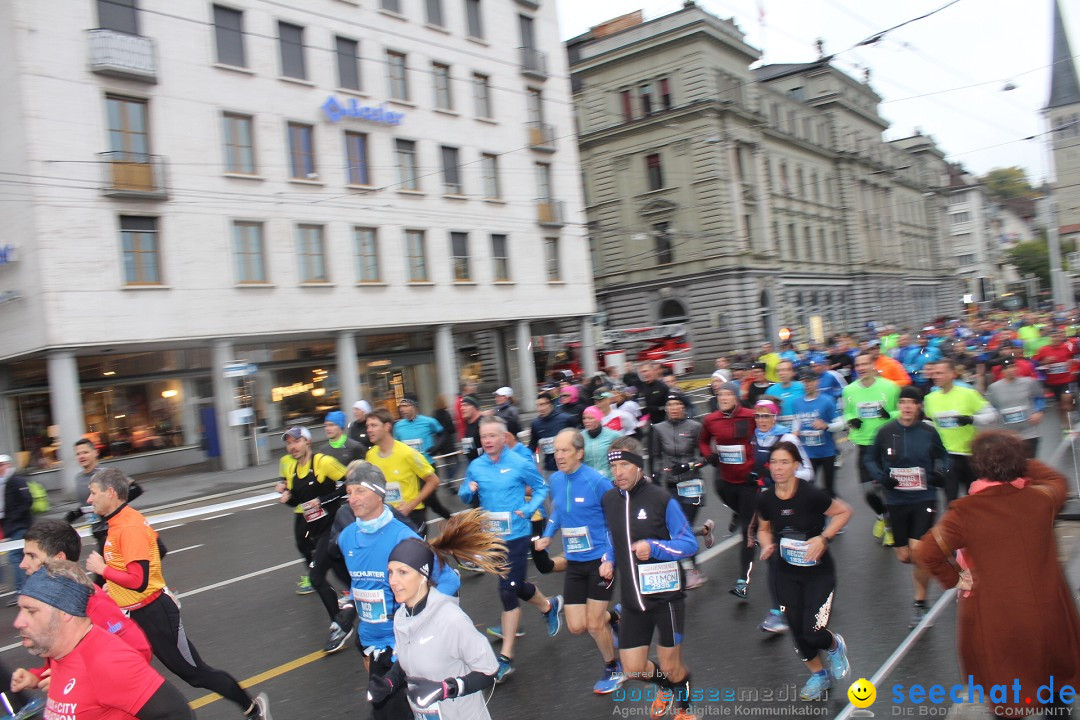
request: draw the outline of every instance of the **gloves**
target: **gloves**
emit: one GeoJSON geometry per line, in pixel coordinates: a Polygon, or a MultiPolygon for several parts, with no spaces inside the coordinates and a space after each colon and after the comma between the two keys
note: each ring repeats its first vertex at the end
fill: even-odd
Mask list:
{"type": "Polygon", "coordinates": [[[441,682],[420,678],[409,678],[407,691],[410,701],[419,708],[424,709],[439,701],[458,696],[459,686],[457,678],[449,678],[441,682]]]}
{"type": "Polygon", "coordinates": [[[929,485],[936,488],[941,488],[945,486],[945,481],[946,479],[944,474],[935,471],[930,474],[929,479],[929,485]]]}
{"type": "Polygon", "coordinates": [[[686,463],[678,463],[673,465],[670,472],[674,475],[680,475],[690,471],[691,467],[686,463]]]}
{"type": "Polygon", "coordinates": [[[403,672],[398,664],[394,663],[383,675],[372,674],[369,680],[368,689],[368,697],[373,704],[380,704],[384,702],[404,684],[406,679],[403,672]]]}
{"type": "Polygon", "coordinates": [[[879,410],[879,417],[884,419],[888,419],[892,417],[887,410],[882,406],[879,410]]]}
{"type": "Polygon", "coordinates": [[[83,513],[81,509],[74,509],[65,514],[65,521],[70,524],[78,520],[83,517],[83,513]]]}
{"type": "Polygon", "coordinates": [[[973,424],[974,420],[973,416],[967,415],[961,415],[956,418],[957,424],[960,426],[969,426],[973,424]]]}
{"type": "Polygon", "coordinates": [[[862,424],[862,420],[857,417],[849,420],[848,422],[848,426],[853,429],[857,429],[861,428],[862,424]]]}
{"type": "Polygon", "coordinates": [[[719,456],[715,454],[711,454],[705,457],[705,461],[710,465],[714,467],[718,467],[720,463],[719,462],[719,456]]]}

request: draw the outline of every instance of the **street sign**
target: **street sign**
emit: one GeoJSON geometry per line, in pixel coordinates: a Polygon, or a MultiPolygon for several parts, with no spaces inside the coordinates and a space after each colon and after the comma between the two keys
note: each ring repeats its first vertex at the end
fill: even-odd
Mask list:
{"type": "Polygon", "coordinates": [[[253,375],[257,372],[257,365],[245,362],[232,362],[224,364],[223,371],[224,377],[229,378],[243,377],[253,375]]]}

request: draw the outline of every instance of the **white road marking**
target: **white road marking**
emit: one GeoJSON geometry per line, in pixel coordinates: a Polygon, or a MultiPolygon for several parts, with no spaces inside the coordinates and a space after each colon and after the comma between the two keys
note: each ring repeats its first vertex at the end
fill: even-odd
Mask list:
{"type": "Polygon", "coordinates": [[[277,502],[273,502],[255,506],[254,507],[246,508],[248,510],[252,510],[276,506],[282,504],[277,502]]]}
{"type": "Polygon", "coordinates": [[[222,513],[223,514],[216,515],[209,517],[203,518],[201,519],[205,521],[217,519],[229,516],[235,513],[232,512],[222,513]]]}
{"type": "Polygon", "coordinates": [[[189,550],[199,548],[205,546],[202,544],[194,545],[176,549],[171,549],[168,551],[168,555],[172,555],[189,550]]]}
{"type": "Polygon", "coordinates": [[[279,570],[299,563],[303,563],[304,559],[298,558],[298,559],[253,572],[213,584],[178,594],[177,596],[182,599],[204,592],[226,586],[252,578],[261,575],[279,570]]]}
{"type": "Polygon", "coordinates": [[[165,526],[166,527],[155,528],[159,532],[184,526],[187,523],[177,523],[177,524],[165,526]]]}

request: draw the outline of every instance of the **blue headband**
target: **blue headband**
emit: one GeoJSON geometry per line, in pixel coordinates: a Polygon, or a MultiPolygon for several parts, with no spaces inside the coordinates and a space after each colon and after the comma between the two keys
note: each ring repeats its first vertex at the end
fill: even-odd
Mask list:
{"type": "Polygon", "coordinates": [[[36,599],[73,616],[83,617],[87,616],[86,609],[91,592],[87,586],[72,579],[57,575],[50,575],[44,566],[26,579],[20,594],[36,599]]]}

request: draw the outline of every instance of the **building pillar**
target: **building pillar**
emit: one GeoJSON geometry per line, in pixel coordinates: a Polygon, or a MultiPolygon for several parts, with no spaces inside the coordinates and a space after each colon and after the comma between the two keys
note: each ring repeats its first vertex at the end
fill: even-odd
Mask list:
{"type": "Polygon", "coordinates": [[[212,380],[215,412],[218,426],[218,436],[221,455],[220,460],[222,470],[238,470],[247,466],[247,459],[243,443],[244,437],[243,426],[229,426],[229,412],[237,409],[235,379],[224,377],[224,366],[234,360],[233,342],[219,339],[213,342],[212,351],[212,380]]]}
{"type": "Polygon", "coordinates": [[[449,403],[457,396],[459,388],[459,375],[453,335],[453,326],[448,324],[436,326],[434,343],[438,393],[444,395],[449,403]]]}
{"type": "Polygon", "coordinates": [[[596,358],[595,333],[595,328],[592,316],[585,316],[581,318],[581,362],[584,377],[589,378],[594,376],[598,370],[596,358]]]}
{"type": "Polygon", "coordinates": [[[181,379],[181,387],[179,401],[180,420],[182,428],[182,445],[196,445],[200,443],[199,422],[199,413],[200,399],[197,395],[197,383],[195,378],[186,377],[181,379]]]}
{"type": "Polygon", "coordinates": [[[340,394],[340,409],[345,413],[347,418],[352,419],[352,405],[361,398],[359,383],[359,367],[357,359],[357,351],[354,331],[340,331],[337,336],[336,356],[337,360],[337,371],[340,394]]]}
{"type": "Polygon", "coordinates": [[[84,418],[76,358],[72,351],[55,351],[48,354],[47,368],[53,423],[59,427],[58,442],[61,456],[65,461],[61,467],[59,489],[63,498],[67,500],[77,499],[81,490],[76,487],[76,476],[80,470],[78,465],[74,460],[74,443],[83,436],[85,431],[84,418]]]}
{"type": "Polygon", "coordinates": [[[536,388],[537,384],[536,371],[532,354],[530,321],[526,320],[519,320],[516,325],[516,341],[518,357],[519,374],[522,387],[516,390],[518,394],[519,408],[524,411],[534,412],[536,408],[536,388]]]}

